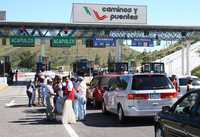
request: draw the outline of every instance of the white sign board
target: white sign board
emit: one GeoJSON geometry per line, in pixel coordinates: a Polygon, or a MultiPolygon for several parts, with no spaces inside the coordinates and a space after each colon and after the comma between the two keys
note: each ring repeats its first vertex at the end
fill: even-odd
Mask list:
{"type": "Polygon", "coordinates": [[[5,21],[6,19],[6,11],[0,11],[0,21],[5,21]]]}
{"type": "Polygon", "coordinates": [[[72,23],[79,24],[118,24],[122,25],[141,24],[147,24],[147,6],[143,6],[125,5],[117,5],[91,4],[83,4],[75,3],[73,4],[72,15],[72,23]]]}

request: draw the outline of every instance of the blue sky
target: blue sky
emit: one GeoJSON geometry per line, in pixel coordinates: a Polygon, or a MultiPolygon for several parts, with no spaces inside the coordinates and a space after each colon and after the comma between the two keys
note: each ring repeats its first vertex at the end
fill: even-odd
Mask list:
{"type": "Polygon", "coordinates": [[[200,19],[199,10],[200,0],[0,0],[0,10],[7,10],[7,21],[16,21],[39,22],[49,22],[68,23],[70,20],[71,11],[72,3],[96,3],[120,4],[141,5],[147,5],[148,11],[147,23],[151,25],[178,25],[185,26],[183,25],[192,26],[200,26],[200,19]]]}

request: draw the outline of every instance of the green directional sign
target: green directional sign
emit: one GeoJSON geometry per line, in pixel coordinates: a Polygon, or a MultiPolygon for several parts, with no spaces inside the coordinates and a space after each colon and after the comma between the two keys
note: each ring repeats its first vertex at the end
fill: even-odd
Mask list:
{"type": "Polygon", "coordinates": [[[72,47],[72,46],[76,45],[76,39],[73,37],[53,37],[51,40],[51,47],[72,47]]]}
{"type": "Polygon", "coordinates": [[[12,47],[34,47],[35,43],[35,38],[31,36],[11,36],[10,39],[10,44],[14,46],[12,47]]]}

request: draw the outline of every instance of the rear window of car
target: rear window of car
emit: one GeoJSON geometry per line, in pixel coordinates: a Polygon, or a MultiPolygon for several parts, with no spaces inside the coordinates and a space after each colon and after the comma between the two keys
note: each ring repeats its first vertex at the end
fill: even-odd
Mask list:
{"type": "Polygon", "coordinates": [[[135,75],[137,76],[133,76],[132,85],[132,90],[148,90],[163,89],[172,89],[173,87],[173,86],[169,79],[164,75],[135,75]]]}
{"type": "Polygon", "coordinates": [[[179,85],[182,86],[186,86],[187,84],[187,80],[188,82],[187,78],[179,78],[179,85]]]}
{"type": "MultiPolygon", "coordinates": [[[[188,78],[179,78],[179,85],[182,86],[186,86],[188,81],[188,78]]],[[[196,78],[192,78],[192,85],[196,86],[200,86],[200,79],[196,78]]]]}

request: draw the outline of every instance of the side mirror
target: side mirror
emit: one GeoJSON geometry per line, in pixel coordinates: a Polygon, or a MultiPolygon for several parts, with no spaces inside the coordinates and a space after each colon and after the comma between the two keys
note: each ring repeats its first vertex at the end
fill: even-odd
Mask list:
{"type": "Polygon", "coordinates": [[[171,111],[171,107],[169,106],[163,106],[162,108],[162,112],[167,113],[169,113],[171,111]]]}

